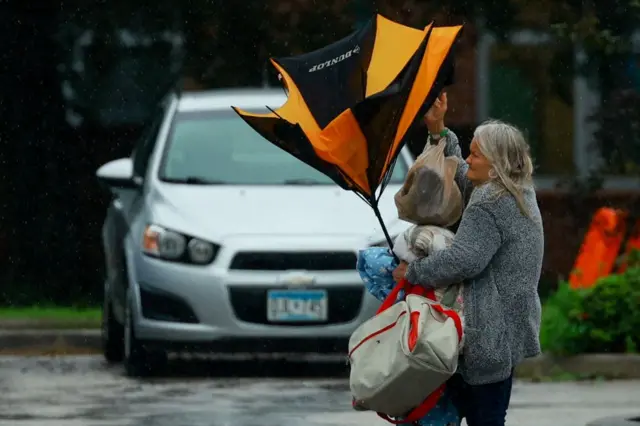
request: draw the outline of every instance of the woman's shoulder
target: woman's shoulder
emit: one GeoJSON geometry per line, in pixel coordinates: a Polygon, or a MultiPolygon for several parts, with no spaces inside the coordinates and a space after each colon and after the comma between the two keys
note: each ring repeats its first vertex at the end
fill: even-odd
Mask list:
{"type": "MultiPolygon", "coordinates": [[[[480,206],[494,213],[507,213],[514,212],[519,210],[515,197],[498,184],[494,182],[489,182],[474,188],[469,201],[469,206],[474,205],[480,206]]],[[[533,186],[527,186],[523,188],[523,196],[527,205],[532,203],[537,205],[535,189],[533,186]]]]}
{"type": "Polygon", "coordinates": [[[469,205],[489,205],[494,204],[500,200],[501,196],[504,191],[502,187],[494,182],[487,182],[487,183],[477,186],[473,189],[469,201],[469,205]]]}

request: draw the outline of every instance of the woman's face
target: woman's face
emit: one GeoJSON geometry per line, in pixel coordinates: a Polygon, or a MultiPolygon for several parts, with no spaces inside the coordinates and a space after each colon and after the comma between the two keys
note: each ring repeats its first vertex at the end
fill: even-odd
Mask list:
{"type": "Polygon", "coordinates": [[[470,155],[467,157],[466,162],[468,164],[469,168],[467,172],[467,178],[475,185],[480,185],[486,182],[490,179],[489,172],[492,166],[488,159],[480,151],[476,138],[474,138],[471,143],[470,148],[470,155]]]}

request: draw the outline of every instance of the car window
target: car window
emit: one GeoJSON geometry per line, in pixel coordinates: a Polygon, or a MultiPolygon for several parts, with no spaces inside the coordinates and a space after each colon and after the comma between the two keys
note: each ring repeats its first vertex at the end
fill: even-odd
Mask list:
{"type": "MultiPolygon", "coordinates": [[[[184,113],[176,115],[160,170],[160,179],[177,181],[194,178],[221,183],[236,184],[283,184],[289,181],[311,182],[321,184],[332,184],[333,180],[267,141],[248,125],[233,111],[227,112],[197,113],[184,113]]],[[[407,163],[399,156],[390,181],[394,183],[403,183],[407,172],[407,163]]]]}

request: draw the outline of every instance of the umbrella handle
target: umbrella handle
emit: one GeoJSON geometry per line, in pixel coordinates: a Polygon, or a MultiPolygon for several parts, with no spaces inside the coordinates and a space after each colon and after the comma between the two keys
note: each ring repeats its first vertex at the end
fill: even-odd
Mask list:
{"type": "Polygon", "coordinates": [[[373,202],[371,206],[380,224],[387,242],[388,242],[390,251],[395,260],[399,263],[400,261],[399,259],[393,251],[393,247],[394,243],[389,234],[380,212],[377,203],[373,202]]]}

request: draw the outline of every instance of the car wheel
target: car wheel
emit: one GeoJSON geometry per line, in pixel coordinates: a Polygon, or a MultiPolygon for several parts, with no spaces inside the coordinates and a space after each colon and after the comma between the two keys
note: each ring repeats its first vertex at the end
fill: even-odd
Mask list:
{"type": "Polygon", "coordinates": [[[107,362],[112,363],[117,363],[123,361],[124,351],[124,326],[117,322],[113,314],[112,306],[109,300],[105,298],[102,315],[101,326],[101,338],[103,355],[107,362]]]}
{"type": "Polygon", "coordinates": [[[135,328],[131,312],[130,303],[126,308],[124,338],[124,363],[126,375],[130,377],[148,377],[153,375],[165,367],[168,358],[166,352],[154,351],[148,350],[136,337],[135,332],[135,328]]]}

